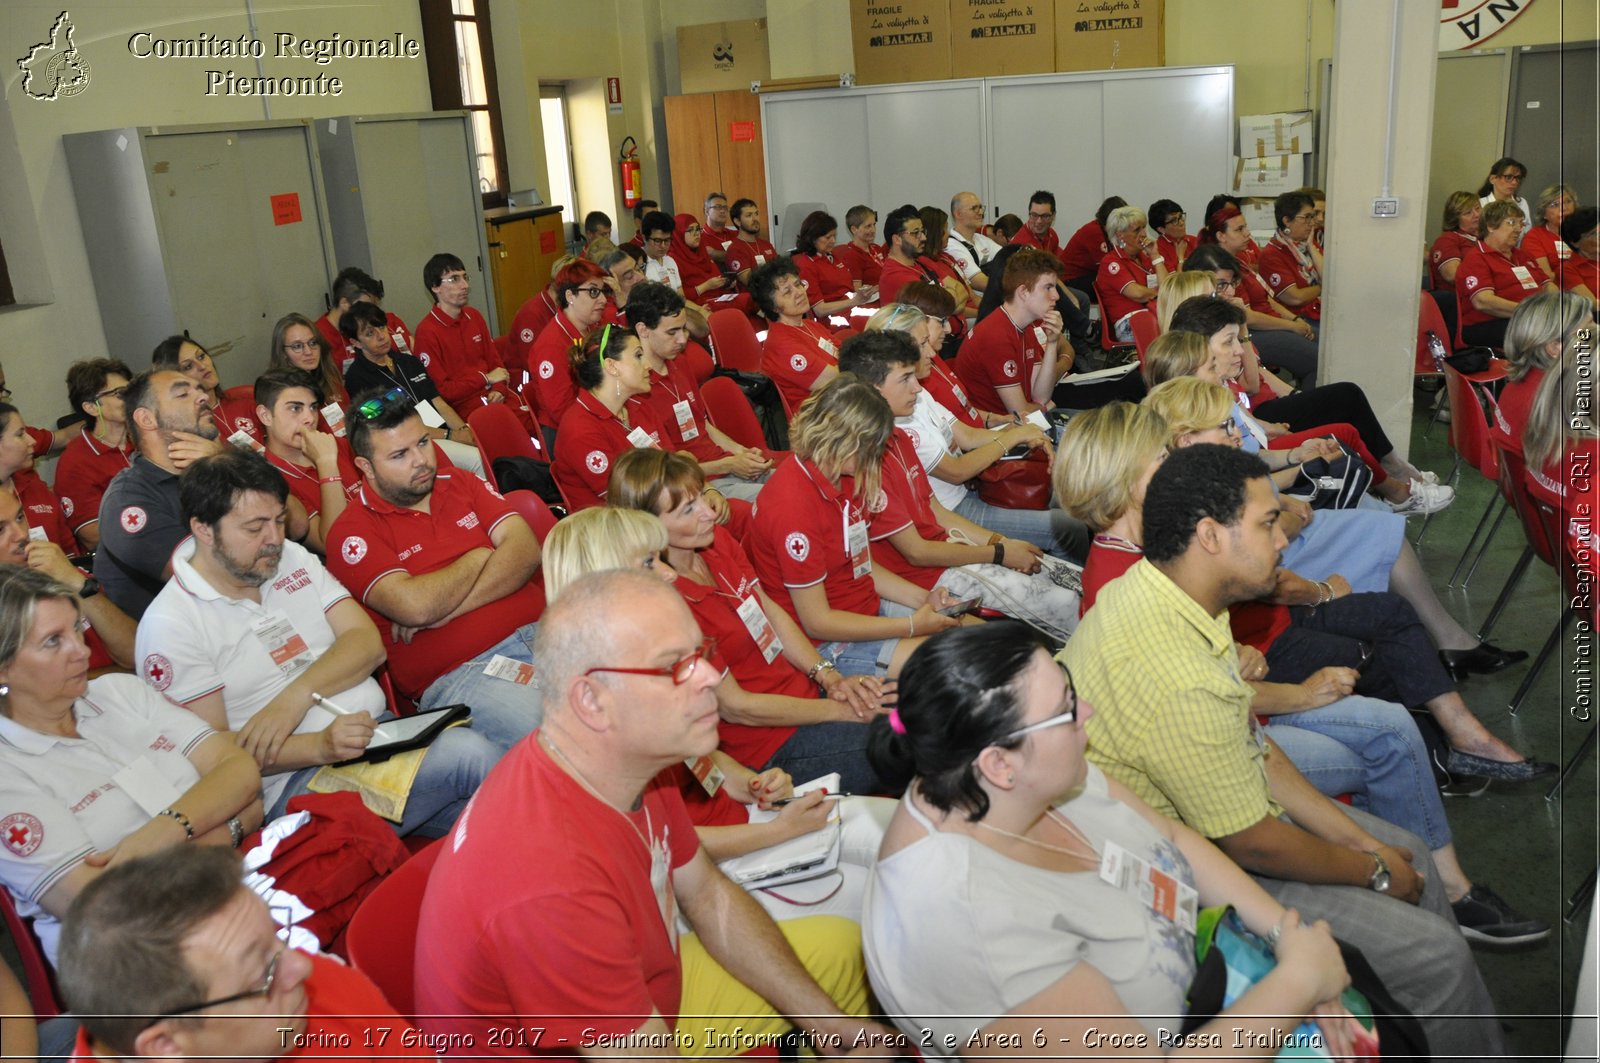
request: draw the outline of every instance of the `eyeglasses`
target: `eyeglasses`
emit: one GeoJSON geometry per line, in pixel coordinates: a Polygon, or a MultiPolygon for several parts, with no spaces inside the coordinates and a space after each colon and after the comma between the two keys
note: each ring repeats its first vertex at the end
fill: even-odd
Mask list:
{"type": "Polygon", "coordinates": [[[354,408],[354,412],[364,420],[372,420],[380,416],[390,405],[399,401],[406,397],[406,393],[400,388],[395,388],[379,397],[364,401],[354,408]]]}
{"type": "Polygon", "coordinates": [[[128,389],[129,385],[124,385],[119,387],[107,389],[96,393],[96,400],[100,401],[105,399],[114,397],[119,399],[124,397],[128,389]]]}
{"type": "Polygon", "coordinates": [[[1218,279],[1214,281],[1214,291],[1221,292],[1227,290],[1234,290],[1237,286],[1237,282],[1233,280],[1226,280],[1218,279]]]}
{"type": "Polygon", "coordinates": [[[923,228],[914,229],[906,228],[901,231],[901,236],[910,237],[925,236],[927,231],[923,228]]]}
{"type": "Polygon", "coordinates": [[[307,340],[309,341],[284,342],[284,349],[289,352],[302,353],[313,350],[317,347],[315,341],[307,340]]]}
{"type": "Polygon", "coordinates": [[[1523,180],[1525,175],[1520,173],[1508,173],[1493,176],[1497,179],[1502,180],[1512,183],[1519,183],[1523,180]]]}
{"type": "Polygon", "coordinates": [[[1178,222],[1186,220],[1186,213],[1180,212],[1168,216],[1162,227],[1178,222]]]}
{"type": "Polygon", "coordinates": [[[469,283],[469,276],[465,273],[444,275],[441,279],[441,285],[452,284],[465,284],[469,283]]]}
{"type": "Polygon", "coordinates": [[[593,299],[601,299],[605,297],[607,293],[605,288],[598,286],[587,286],[577,288],[576,291],[593,299]]]}
{"type": "Polygon", "coordinates": [[[280,947],[274,953],[267,966],[264,980],[259,986],[227,996],[171,1010],[162,1014],[159,1019],[179,1016],[255,997],[270,997],[275,981],[279,963],[287,948],[280,947]]]}
{"type": "Polygon", "coordinates": [[[1054,211],[1043,212],[1029,211],[1027,217],[1031,220],[1052,220],[1055,215],[1054,211]]]}
{"type": "Polygon", "coordinates": [[[1220,424],[1216,426],[1218,430],[1228,435],[1238,434],[1240,429],[1238,424],[1231,416],[1220,424]]]}
{"type": "Polygon", "coordinates": [[[656,677],[671,677],[675,686],[681,686],[691,678],[698,664],[715,653],[717,639],[708,637],[703,639],[697,649],[664,668],[595,667],[587,670],[584,676],[605,672],[656,677]]]}
{"type": "Polygon", "coordinates": [[[672,239],[670,235],[665,237],[649,237],[646,242],[653,245],[660,246],[669,246],[672,239]]]}
{"type": "Polygon", "coordinates": [[[1057,661],[1057,665],[1061,670],[1065,680],[1068,703],[1066,709],[1041,721],[1016,729],[1004,735],[993,744],[998,745],[1009,743],[1030,734],[1064,724],[1076,722],[1078,710],[1078,700],[1070,672],[1065,665],[1057,661]]]}
{"type": "Polygon", "coordinates": [[[697,234],[703,232],[703,227],[699,225],[691,225],[685,229],[685,235],[697,234]]]}

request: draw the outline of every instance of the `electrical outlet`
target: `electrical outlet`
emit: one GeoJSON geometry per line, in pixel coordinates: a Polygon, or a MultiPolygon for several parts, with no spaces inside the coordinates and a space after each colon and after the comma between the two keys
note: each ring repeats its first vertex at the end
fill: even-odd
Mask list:
{"type": "Polygon", "coordinates": [[[1400,202],[1398,198],[1392,197],[1375,197],[1372,203],[1372,216],[1379,218],[1391,218],[1398,217],[1400,210],[1400,202]]]}

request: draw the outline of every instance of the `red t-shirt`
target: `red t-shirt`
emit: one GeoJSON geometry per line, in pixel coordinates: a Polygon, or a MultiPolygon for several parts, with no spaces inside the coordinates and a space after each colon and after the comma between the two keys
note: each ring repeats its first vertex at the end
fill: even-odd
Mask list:
{"type": "Polygon", "coordinates": [[[452,317],[436,304],[419,323],[417,330],[417,355],[447,402],[459,410],[464,405],[468,411],[482,403],[488,388],[485,375],[495,369],[504,369],[485,318],[471,307],[464,307],[458,317],[452,317]]]}
{"type": "Polygon", "coordinates": [[[628,399],[625,407],[631,427],[626,425],[590,392],[582,390],[559,424],[551,472],[573,511],[605,505],[611,466],[619,455],[636,446],[659,447],[664,436],[651,408],[638,396],[628,399]]]}
{"type": "Polygon", "coordinates": [[[832,302],[847,298],[855,285],[855,276],[848,265],[833,255],[822,255],[802,254],[794,257],[812,303],[832,302]]]}
{"type": "Polygon", "coordinates": [[[1097,535],[1093,539],[1081,577],[1082,589],[1080,604],[1080,617],[1086,614],[1096,601],[1099,592],[1109,583],[1123,574],[1143,557],[1142,549],[1119,541],[1111,541],[1109,537],[1097,535]]]}
{"type": "Polygon", "coordinates": [[[885,508],[872,515],[869,527],[874,561],[911,582],[931,590],[945,569],[917,565],[908,560],[888,538],[909,525],[925,540],[943,543],[949,535],[938,521],[931,504],[932,489],[926,473],[905,430],[897,427],[891,437],[882,463],[882,484],[885,497],[885,508]]]}
{"type": "MultiPolygon", "coordinates": [[[[321,487],[317,470],[314,465],[299,466],[269,450],[265,454],[267,461],[282,472],[292,495],[301,502],[309,516],[317,516],[321,507],[321,487]]],[[[353,496],[362,484],[361,474],[353,461],[353,455],[345,438],[336,437],[337,460],[344,493],[348,497],[353,496]]]]}
{"type": "Polygon", "coordinates": [[[1452,288],[1453,282],[1446,281],[1440,272],[1440,267],[1453,259],[1459,262],[1467,252],[1476,247],[1476,239],[1459,231],[1453,230],[1441,234],[1433,243],[1428,258],[1430,290],[1448,290],[1452,288]]]}
{"type": "Polygon", "coordinates": [[[770,326],[763,345],[762,372],[774,381],[791,416],[809,395],[818,376],[829,367],[837,368],[838,349],[831,332],[821,323],[806,319],[798,327],[779,322],[770,326]]]}
{"type": "Polygon", "coordinates": [[[1111,250],[1103,230],[1096,219],[1092,218],[1076,230],[1068,240],[1061,252],[1063,279],[1078,280],[1095,274],[1102,259],[1111,250]]]}
{"type": "Polygon", "coordinates": [[[578,1044],[599,1035],[617,1036],[635,1030],[657,1011],[671,1028],[676,1022],[682,991],[671,876],[665,875],[659,896],[652,884],[653,859],[670,873],[696,856],[700,844],[679,795],[664,774],[651,782],[637,811],[623,812],[603,803],[557,765],[535,739],[518,742],[484,781],[441,851],[424,895],[417,934],[416,1007],[429,1034],[472,1034],[471,1052],[490,1055],[574,1054],[578,1044]],[[510,1023],[543,1029],[539,1044],[492,1044],[490,1034],[510,1023]]]}
{"type": "Polygon", "coordinates": [[[880,602],[869,571],[857,576],[846,546],[846,524],[868,520],[862,503],[849,494],[854,491],[854,478],[844,477],[837,488],[812,463],[796,455],[780,464],[764,487],[756,503],[751,532],[744,541],[754,569],[769,597],[799,621],[789,590],[823,584],[830,608],[876,617],[880,602]]]}
{"type": "Polygon", "coordinates": [[[956,373],[972,401],[979,409],[1000,412],[1008,410],[1000,395],[1000,388],[1021,386],[1023,400],[1030,403],[1034,372],[1043,357],[1042,327],[1035,322],[1020,329],[1013,324],[1006,309],[1002,307],[979,322],[961,348],[955,360],[956,373]]]}
{"type": "MultiPolygon", "coordinates": [[[[440,471],[435,480],[428,512],[397,508],[364,484],[329,531],[326,568],[365,605],[373,585],[392,572],[421,576],[445,567],[473,548],[494,546],[490,535],[501,522],[517,515],[502,497],[473,475],[440,471]]],[[[536,579],[513,593],[483,605],[441,627],[418,630],[409,645],[393,641],[390,621],[367,606],[382,635],[396,686],[409,698],[419,698],[432,682],[511,635],[516,629],[537,619],[543,607],[542,588],[536,579]]]]}
{"type": "Polygon", "coordinates": [[[1198,245],[1198,237],[1186,234],[1178,245],[1164,235],[1159,235],[1155,243],[1155,258],[1161,260],[1169,274],[1182,270],[1182,261],[1187,259],[1198,245]]]}
{"type": "MultiPolygon", "coordinates": [[[[712,571],[713,587],[679,576],[674,585],[685,600],[705,636],[718,639],[718,656],[740,686],[748,691],[806,699],[818,698],[818,688],[777,651],[769,664],[751,631],[737,613],[740,607],[755,596],[760,581],[744,551],[725,528],[716,527],[712,544],[698,553],[712,571]]],[[[766,764],[797,728],[790,726],[755,726],[722,721],[719,726],[720,748],[740,763],[756,769],[766,764]]]]}
{"type": "Polygon", "coordinates": [[[547,289],[524,302],[513,319],[510,331],[510,357],[506,367],[513,371],[530,371],[530,352],[537,338],[550,323],[558,311],[554,296],[547,289]]]}
{"type": "Polygon", "coordinates": [[[879,282],[881,301],[886,305],[895,301],[899,293],[908,283],[938,283],[939,275],[930,259],[924,256],[918,258],[913,266],[905,264],[887,256],[882,263],[879,282]]]}
{"type": "Polygon", "coordinates": [[[733,227],[722,229],[715,229],[707,223],[702,226],[702,249],[707,251],[714,250],[725,250],[729,243],[737,239],[738,230],[733,227]]]}
{"type": "MultiPolygon", "coordinates": [[[[1320,278],[1314,280],[1302,265],[1297,254],[1279,237],[1275,237],[1260,251],[1260,272],[1275,296],[1279,296],[1290,287],[1307,287],[1321,284],[1320,278]]],[[[1320,298],[1295,309],[1298,315],[1313,320],[1320,320],[1320,298]]]]}
{"type": "Polygon", "coordinates": [[[1043,237],[1037,235],[1025,224],[1009,242],[1016,244],[1032,247],[1044,250],[1059,260],[1062,258],[1062,250],[1057,233],[1053,228],[1047,229],[1043,237]]]}
{"type": "Polygon", "coordinates": [[[673,451],[686,451],[702,464],[727,457],[728,453],[710,436],[706,409],[696,381],[685,364],[686,352],[667,364],[665,374],[651,374],[651,391],[642,397],[663,431],[662,446],[673,451]]]}
{"type": "Polygon", "coordinates": [[[741,237],[730,240],[725,249],[724,272],[734,274],[742,272],[775,260],[778,256],[776,249],[769,241],[759,238],[752,241],[741,237]]]}
{"type": "Polygon", "coordinates": [[[29,529],[37,529],[69,555],[78,554],[79,548],[63,504],[54,491],[32,469],[19,469],[13,476],[13,486],[26,514],[29,529]]]}
{"type": "Polygon", "coordinates": [[[1145,307],[1154,300],[1139,301],[1123,293],[1129,285],[1139,284],[1153,291],[1157,288],[1154,263],[1143,252],[1136,258],[1130,258],[1119,249],[1107,253],[1100,263],[1095,283],[1102,301],[1101,313],[1105,320],[1114,323],[1145,307]]]}
{"type": "MultiPolygon", "coordinates": [[[[404,1058],[435,1059],[439,1053],[436,1048],[420,1042],[414,1027],[394,1010],[381,991],[365,973],[328,956],[311,954],[312,970],[305,982],[307,1027],[297,1043],[276,1058],[404,1058]]],[[[87,1030],[79,1026],[72,1058],[74,1063],[102,1063],[90,1048],[87,1030]]]]}
{"type": "Polygon", "coordinates": [[[1259,270],[1260,266],[1260,247],[1253,239],[1249,239],[1241,250],[1234,256],[1240,263],[1259,270]]]}
{"type": "Polygon", "coordinates": [[[334,359],[342,374],[351,362],[360,355],[358,348],[344,337],[337,325],[330,320],[328,314],[323,314],[314,323],[328,347],[329,356],[334,359]]]}
{"type": "Polygon", "coordinates": [[[570,369],[570,352],[582,345],[583,337],[577,327],[565,313],[558,312],[537,338],[529,353],[529,368],[534,388],[538,417],[544,425],[557,425],[575,400],[578,390],[570,369]]]}
{"type": "Polygon", "coordinates": [[[972,403],[954,374],[938,359],[934,359],[929,376],[921,381],[923,388],[942,406],[960,420],[974,428],[986,428],[982,415],[972,403]]]}
{"type": "Polygon", "coordinates": [[[1241,261],[1241,268],[1238,278],[1238,293],[1245,301],[1251,310],[1274,317],[1279,316],[1270,303],[1271,294],[1260,275],[1253,267],[1244,265],[1241,261]]]}
{"type": "Polygon", "coordinates": [[[1552,270],[1559,270],[1559,263],[1572,257],[1572,249],[1562,241],[1557,233],[1552,232],[1542,224],[1525,231],[1519,247],[1529,257],[1536,260],[1542,257],[1548,261],[1552,270]]]}
{"type": "Polygon", "coordinates": [[[1506,382],[1495,405],[1496,421],[1502,430],[1520,443],[1538,387],[1545,375],[1542,369],[1534,367],[1520,380],[1506,382]]]}
{"type": "Polygon", "coordinates": [[[1474,248],[1465,254],[1456,276],[1456,287],[1459,319],[1462,326],[1485,323],[1497,319],[1471,304],[1472,295],[1488,290],[1503,299],[1517,303],[1537,293],[1549,277],[1522,248],[1513,249],[1511,258],[1490,249],[1480,241],[1474,248]]]}
{"type": "Polygon", "coordinates": [[[237,432],[244,432],[256,443],[264,446],[265,432],[256,418],[253,385],[241,385],[223,390],[221,405],[212,409],[214,421],[219,433],[219,440],[227,443],[237,432]]]}
{"type": "Polygon", "coordinates": [[[98,519],[100,502],[106,488],[117,473],[130,466],[133,449],[131,440],[125,438],[121,448],[113,448],[94,437],[90,429],[84,426],[79,437],[70,441],[57,462],[55,489],[60,499],[62,511],[75,532],[98,519]]]}
{"type": "Polygon", "coordinates": [[[839,244],[835,247],[834,257],[846,267],[852,276],[865,285],[879,284],[882,265],[886,256],[886,250],[878,245],[870,245],[864,250],[852,242],[839,244]]]}
{"type": "Polygon", "coordinates": [[[1575,255],[1561,263],[1558,269],[1560,275],[1559,284],[1566,291],[1582,285],[1587,287],[1591,295],[1600,296],[1600,261],[1589,259],[1579,255],[1575,255]]]}

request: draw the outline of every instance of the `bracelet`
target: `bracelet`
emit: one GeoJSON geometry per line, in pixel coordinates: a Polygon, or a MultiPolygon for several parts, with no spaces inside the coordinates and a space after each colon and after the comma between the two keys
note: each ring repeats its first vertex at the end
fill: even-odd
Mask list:
{"type": "Polygon", "coordinates": [[[186,832],[186,840],[191,841],[195,839],[195,834],[192,823],[187,815],[170,807],[157,812],[157,817],[169,817],[179,822],[186,832]]]}
{"type": "Polygon", "coordinates": [[[826,658],[819,657],[819,660],[810,668],[806,674],[807,680],[815,680],[817,675],[824,669],[834,667],[826,658]]]}
{"type": "Polygon", "coordinates": [[[998,542],[993,545],[994,555],[993,564],[998,565],[1003,565],[1004,559],[1004,546],[1003,542],[998,542]]]}
{"type": "Polygon", "coordinates": [[[915,618],[914,614],[909,617],[908,616],[909,628],[908,638],[915,637],[915,618]]]}
{"type": "Polygon", "coordinates": [[[232,847],[237,849],[240,845],[245,835],[243,826],[239,818],[236,816],[230,818],[227,823],[231,838],[232,847]]]}
{"type": "Polygon", "coordinates": [[[837,675],[837,668],[832,662],[824,659],[816,666],[808,676],[821,689],[825,692],[827,688],[820,678],[822,674],[828,671],[834,671],[837,675]]]}
{"type": "Polygon", "coordinates": [[[1313,608],[1323,605],[1333,600],[1334,596],[1334,592],[1329,582],[1320,581],[1313,581],[1319,592],[1318,602],[1313,603],[1313,608]]]}

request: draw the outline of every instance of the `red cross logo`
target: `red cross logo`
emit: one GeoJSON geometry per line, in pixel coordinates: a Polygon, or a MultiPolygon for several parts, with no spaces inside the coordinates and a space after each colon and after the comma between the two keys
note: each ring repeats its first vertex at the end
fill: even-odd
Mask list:
{"type": "Polygon", "coordinates": [[[363,559],[367,551],[367,545],[362,537],[356,536],[350,536],[345,540],[340,549],[341,555],[348,564],[354,565],[363,559]]]}
{"type": "Polygon", "coordinates": [[[0,820],[0,841],[10,851],[20,857],[27,857],[36,851],[43,842],[44,834],[43,826],[39,819],[27,813],[14,813],[0,820]]]}
{"type": "Polygon", "coordinates": [[[121,526],[130,534],[139,532],[147,524],[147,514],[140,506],[130,506],[123,509],[120,518],[121,526]]]}
{"type": "Polygon", "coordinates": [[[142,669],[145,677],[152,687],[158,691],[164,691],[170,686],[172,679],[172,666],[169,660],[160,654],[151,653],[145,658],[142,665],[142,669]]]}

